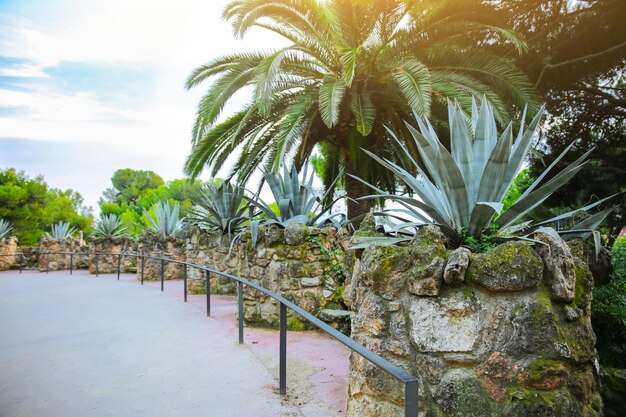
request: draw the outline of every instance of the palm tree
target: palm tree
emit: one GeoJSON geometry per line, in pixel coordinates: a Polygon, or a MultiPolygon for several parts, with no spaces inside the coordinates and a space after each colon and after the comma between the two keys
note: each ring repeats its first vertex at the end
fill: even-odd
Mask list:
{"type": "MultiPolygon", "coordinates": [[[[343,167],[346,174],[353,174],[388,191],[395,188],[394,178],[363,156],[362,148],[392,159],[402,159],[401,144],[391,140],[386,127],[403,137],[410,137],[403,120],[414,119],[410,113],[442,120],[447,119],[446,100],[454,97],[469,113],[472,96],[485,96],[493,105],[496,117],[502,123],[510,118],[509,104],[536,106],[537,100],[529,81],[510,61],[489,52],[495,45],[505,42],[512,43],[521,50],[525,46],[515,33],[494,25],[495,12],[481,1],[366,0],[236,0],[227,5],[223,17],[231,22],[236,36],[243,37],[252,26],[260,27],[278,34],[288,41],[288,46],[272,51],[240,53],[220,57],[196,69],[187,80],[187,89],[211,79],[210,87],[199,104],[192,136],[192,150],[186,161],[185,172],[193,178],[209,165],[214,176],[230,155],[235,153],[239,156],[229,174],[245,182],[257,167],[276,172],[281,164],[291,160],[300,167],[320,143],[326,156],[325,186],[330,186],[343,167]],[[225,120],[218,122],[224,106],[232,95],[246,86],[253,86],[253,98],[249,104],[225,120]]],[[[344,176],[344,183],[349,197],[356,198],[369,193],[363,184],[350,176],[344,176]]],[[[350,219],[369,210],[369,203],[349,201],[348,212],[350,219]]],[[[403,144],[417,157],[411,140],[403,144]]]]}

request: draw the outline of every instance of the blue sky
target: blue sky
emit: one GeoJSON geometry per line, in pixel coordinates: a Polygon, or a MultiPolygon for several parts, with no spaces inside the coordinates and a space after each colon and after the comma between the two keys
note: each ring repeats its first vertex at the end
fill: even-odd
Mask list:
{"type": "MultiPolygon", "coordinates": [[[[110,185],[110,176],[119,168],[151,169],[167,180],[182,177],[182,167],[190,146],[189,135],[197,103],[203,92],[202,86],[189,92],[184,89],[185,78],[197,66],[215,57],[238,50],[253,49],[275,44],[275,39],[262,33],[251,33],[243,42],[233,39],[229,25],[220,18],[226,0],[34,0],[0,0],[0,167],[21,169],[32,177],[42,173],[50,185],[57,188],[71,188],[81,193],[88,205],[95,206],[102,191],[110,185]]],[[[235,97],[225,113],[233,111],[248,99],[245,94],[235,97]]]]}

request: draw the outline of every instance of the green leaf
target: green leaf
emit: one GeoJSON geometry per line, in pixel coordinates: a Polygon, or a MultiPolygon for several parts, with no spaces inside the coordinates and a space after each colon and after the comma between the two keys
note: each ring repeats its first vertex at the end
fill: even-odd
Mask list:
{"type": "Polygon", "coordinates": [[[372,101],[370,93],[364,91],[360,92],[353,91],[352,93],[351,110],[355,117],[357,130],[362,136],[368,136],[372,130],[376,116],[376,108],[372,101]]]}
{"type": "Polygon", "coordinates": [[[393,78],[412,110],[419,115],[430,115],[432,86],[430,72],[426,66],[420,62],[414,59],[406,59],[394,67],[392,74],[393,78]]]}
{"type": "Polygon", "coordinates": [[[346,86],[345,81],[331,76],[324,77],[324,79],[319,91],[319,100],[320,116],[327,127],[331,128],[335,126],[339,120],[340,106],[345,92],[346,86]]]}

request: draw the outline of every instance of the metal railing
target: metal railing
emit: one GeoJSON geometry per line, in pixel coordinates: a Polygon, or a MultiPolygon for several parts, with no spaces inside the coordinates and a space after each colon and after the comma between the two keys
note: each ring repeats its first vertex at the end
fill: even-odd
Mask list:
{"type": "MultiPolygon", "coordinates": [[[[211,281],[212,275],[224,277],[237,282],[237,307],[239,344],[244,344],[243,297],[243,289],[245,285],[263,293],[279,302],[279,390],[281,395],[286,395],[287,333],[287,309],[291,310],[327,334],[366,359],[405,385],[405,394],[404,417],[418,417],[418,379],[398,367],[317,318],[283,297],[261,286],[243,278],[200,265],[174,259],[134,253],[70,252],[39,252],[39,256],[60,255],[70,255],[70,276],[74,268],[74,256],[78,254],[84,256],[95,256],[95,275],[99,276],[99,256],[117,257],[116,279],[120,280],[122,257],[141,259],[140,277],[141,285],[144,285],[145,265],[146,259],[160,260],[160,290],[164,292],[165,262],[183,265],[184,303],[188,300],[188,268],[196,268],[205,272],[206,298],[206,313],[209,318],[211,314],[211,281]]],[[[23,253],[11,255],[0,255],[1,256],[20,256],[19,269],[21,274],[22,270],[23,253]]],[[[49,272],[49,263],[46,259],[46,272],[49,272]]]]}

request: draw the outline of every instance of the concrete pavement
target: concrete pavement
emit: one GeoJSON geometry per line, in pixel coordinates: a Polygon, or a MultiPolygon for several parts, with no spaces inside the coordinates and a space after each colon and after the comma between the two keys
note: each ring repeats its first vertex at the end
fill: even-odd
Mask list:
{"type": "Polygon", "coordinates": [[[22,274],[8,271],[0,273],[0,417],[62,417],[147,416],[152,417],[241,416],[245,417],[302,416],[341,416],[345,411],[345,376],[347,372],[347,351],[335,342],[315,333],[288,333],[288,399],[276,394],[277,332],[246,328],[246,345],[238,345],[234,325],[234,305],[232,297],[215,297],[212,306],[213,318],[206,318],[203,308],[204,296],[191,297],[187,305],[181,301],[182,283],[168,282],[165,295],[160,293],[155,283],[140,286],[132,276],[125,276],[118,282],[113,275],[94,277],[83,271],[42,273],[27,271],[22,274]]]}

